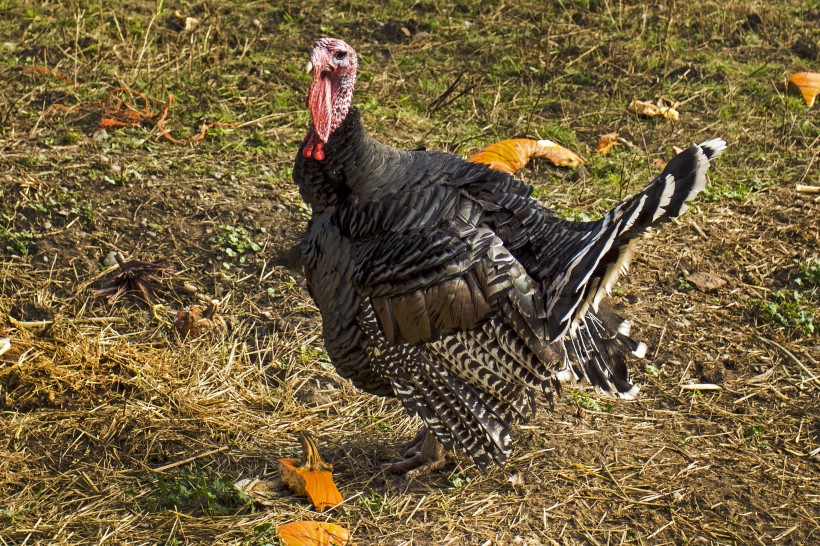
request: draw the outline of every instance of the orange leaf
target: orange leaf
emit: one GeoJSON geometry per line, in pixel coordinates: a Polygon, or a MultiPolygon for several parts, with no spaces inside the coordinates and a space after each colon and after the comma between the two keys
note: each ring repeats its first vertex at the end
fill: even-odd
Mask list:
{"type": "Polygon", "coordinates": [[[300,438],[304,455],[304,462],[300,464],[295,458],[280,458],[278,467],[283,481],[295,494],[307,496],[318,510],[323,510],[334,507],[343,502],[343,498],[337,488],[332,477],[332,466],[324,462],[318,452],[318,448],[312,438],[304,433],[300,438]]]}
{"type": "Polygon", "coordinates": [[[468,161],[478,163],[484,163],[497,170],[513,173],[527,165],[530,159],[543,157],[549,160],[553,165],[561,167],[578,167],[584,160],[571,151],[548,140],[516,139],[509,139],[494,143],[484,148],[469,158],[468,161]]]}
{"type": "Polygon", "coordinates": [[[310,521],[296,521],[276,527],[280,542],[284,546],[345,546],[349,541],[349,531],[343,527],[336,524],[330,523],[310,521]]]}
{"type": "Polygon", "coordinates": [[[787,88],[796,88],[802,95],[809,108],[814,105],[817,95],[820,94],[820,73],[808,72],[800,72],[792,75],[787,81],[787,88]]]}
{"type": "Polygon", "coordinates": [[[621,144],[618,140],[618,133],[608,133],[610,134],[603,135],[600,139],[597,146],[597,152],[602,155],[607,155],[611,152],[612,148],[621,144]]]}
{"type": "Polygon", "coordinates": [[[182,336],[193,335],[195,336],[210,330],[225,330],[227,326],[225,321],[221,316],[216,313],[216,304],[213,302],[206,307],[198,305],[193,305],[181,310],[177,313],[173,322],[173,326],[182,336]]]}

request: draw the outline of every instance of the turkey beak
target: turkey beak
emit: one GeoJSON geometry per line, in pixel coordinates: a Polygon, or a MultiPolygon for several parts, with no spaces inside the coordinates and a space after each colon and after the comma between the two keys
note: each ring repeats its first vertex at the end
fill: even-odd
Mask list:
{"type": "Polygon", "coordinates": [[[305,71],[308,73],[311,73],[313,69],[313,63],[309,60],[307,63],[305,71]]]}

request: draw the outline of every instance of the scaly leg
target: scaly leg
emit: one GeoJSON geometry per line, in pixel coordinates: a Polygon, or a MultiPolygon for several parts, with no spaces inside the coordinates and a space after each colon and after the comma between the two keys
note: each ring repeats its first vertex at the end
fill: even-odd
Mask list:
{"type": "Polygon", "coordinates": [[[408,458],[399,462],[383,464],[380,468],[387,472],[397,474],[404,474],[408,480],[428,474],[442,467],[446,461],[446,451],[443,445],[424,427],[412,441],[404,445],[404,453],[408,458]]]}

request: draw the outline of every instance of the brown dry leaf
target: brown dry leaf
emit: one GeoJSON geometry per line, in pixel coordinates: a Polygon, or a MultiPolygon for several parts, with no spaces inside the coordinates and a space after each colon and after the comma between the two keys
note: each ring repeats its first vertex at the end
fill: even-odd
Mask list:
{"type": "Polygon", "coordinates": [[[114,257],[121,271],[110,278],[102,288],[92,290],[93,295],[107,298],[109,304],[114,304],[122,294],[131,293],[138,295],[146,302],[150,303],[156,300],[156,296],[153,284],[161,284],[163,275],[173,273],[169,269],[162,267],[157,263],[140,260],[132,260],[126,261],[122,253],[117,252],[114,257]]]}
{"type": "Polygon", "coordinates": [[[279,540],[283,546],[344,546],[349,543],[349,530],[339,525],[331,523],[311,521],[297,521],[278,526],[277,531],[279,540]]]}
{"type": "Polygon", "coordinates": [[[343,502],[343,498],[335,485],[332,475],[332,465],[325,463],[320,456],[315,441],[304,433],[300,438],[303,451],[304,462],[300,464],[298,460],[291,458],[281,458],[278,462],[279,471],[283,481],[294,493],[307,496],[318,510],[323,510],[334,507],[343,502]]]}
{"type": "Polygon", "coordinates": [[[820,73],[810,72],[799,72],[792,75],[787,81],[787,89],[795,89],[801,93],[809,108],[813,107],[817,96],[820,94],[820,73]]]}
{"type": "Polygon", "coordinates": [[[276,482],[261,480],[258,478],[247,478],[237,481],[234,485],[239,491],[249,497],[255,502],[264,506],[271,506],[275,504],[275,499],[280,495],[276,492],[277,486],[276,482]]]}
{"type": "Polygon", "coordinates": [[[602,155],[608,155],[611,151],[613,147],[621,145],[621,144],[618,140],[618,133],[613,132],[602,136],[599,140],[597,147],[597,152],[602,155]]]}
{"type": "Polygon", "coordinates": [[[583,163],[583,159],[571,151],[548,140],[518,139],[507,139],[487,146],[469,158],[468,161],[476,163],[484,163],[497,170],[513,173],[527,165],[531,158],[545,158],[557,167],[576,167],[583,163]]]}
{"type": "Polygon", "coordinates": [[[714,291],[725,285],[727,281],[719,276],[706,272],[696,272],[687,276],[687,280],[701,292],[707,292],[714,291]]]}
{"type": "Polygon", "coordinates": [[[648,117],[662,116],[663,117],[670,120],[679,120],[679,112],[675,109],[668,106],[658,105],[648,102],[634,99],[627,108],[628,111],[639,116],[648,117]]]}
{"type": "Polygon", "coordinates": [[[192,305],[181,310],[177,314],[173,323],[175,329],[183,336],[192,335],[196,336],[211,330],[217,329],[224,330],[227,328],[225,321],[220,315],[216,313],[217,305],[217,301],[213,301],[205,307],[198,305],[192,305]]]}

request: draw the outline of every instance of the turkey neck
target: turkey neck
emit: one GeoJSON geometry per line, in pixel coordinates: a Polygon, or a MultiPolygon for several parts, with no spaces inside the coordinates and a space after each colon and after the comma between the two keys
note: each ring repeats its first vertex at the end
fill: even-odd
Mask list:
{"type": "Polygon", "coordinates": [[[298,184],[303,200],[310,205],[314,212],[321,212],[340,205],[350,198],[365,200],[377,199],[400,189],[400,177],[392,174],[399,172],[403,165],[410,162],[409,153],[381,144],[367,134],[361,123],[361,114],[355,107],[350,110],[342,123],[330,136],[323,148],[325,156],[321,161],[303,156],[302,151],[306,144],[302,144],[295,160],[293,179],[298,184]],[[387,181],[395,181],[396,185],[387,186],[387,181]]]}

